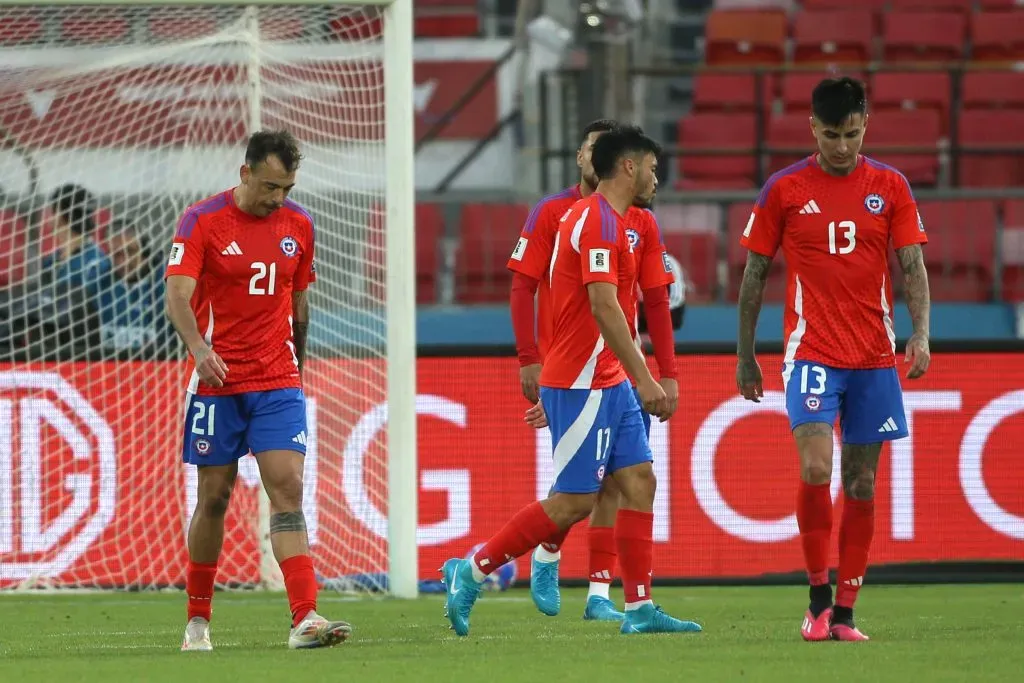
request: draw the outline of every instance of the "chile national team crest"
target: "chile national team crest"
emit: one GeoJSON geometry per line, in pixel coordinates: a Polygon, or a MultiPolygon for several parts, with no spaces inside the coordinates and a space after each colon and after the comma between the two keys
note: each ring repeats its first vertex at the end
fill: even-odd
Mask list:
{"type": "Polygon", "coordinates": [[[296,241],[292,236],[287,236],[280,242],[280,247],[285,256],[290,257],[294,256],[297,251],[298,246],[296,241]]]}
{"type": "Polygon", "coordinates": [[[208,455],[212,449],[212,445],[206,438],[200,438],[195,441],[194,446],[195,449],[200,456],[204,456],[208,455]]]}
{"type": "Polygon", "coordinates": [[[868,194],[864,201],[865,207],[872,214],[877,215],[882,213],[885,207],[885,201],[879,194],[868,194]]]}
{"type": "Polygon", "coordinates": [[[804,402],[805,408],[810,412],[817,412],[821,407],[821,401],[818,397],[814,396],[808,396],[804,402]]]}
{"type": "Polygon", "coordinates": [[[639,236],[638,232],[632,229],[627,229],[625,232],[631,249],[635,249],[639,242],[639,236]]]}

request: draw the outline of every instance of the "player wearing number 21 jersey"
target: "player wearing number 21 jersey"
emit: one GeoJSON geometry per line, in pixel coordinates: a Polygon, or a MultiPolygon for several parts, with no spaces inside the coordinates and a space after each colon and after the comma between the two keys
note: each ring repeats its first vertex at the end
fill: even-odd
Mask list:
{"type": "Polygon", "coordinates": [[[281,568],[292,616],[289,648],[330,646],[346,639],[352,628],[346,622],[331,622],[316,614],[317,581],[309,550],[301,504],[303,461],[307,445],[306,406],[301,379],[308,319],[307,286],[315,280],[314,263],[315,234],[312,216],[288,197],[301,159],[295,139],[284,131],[255,133],[249,140],[238,186],[193,205],[184,212],[174,236],[166,273],[168,315],[193,358],[184,414],[182,460],[198,467],[197,500],[188,535],[189,563],[186,575],[188,617],[182,651],[212,650],[209,632],[214,583],[223,536],[225,515],[240,458],[252,452],[271,502],[270,541],[281,568]]]}
{"type": "Polygon", "coordinates": [[[749,251],[740,297],[740,337],[738,346],[737,385],[747,399],[757,401],[762,395],[760,368],[754,359],[753,338],[765,278],[772,259],[781,248],[788,270],[782,375],[786,407],[802,466],[796,516],[810,585],[810,603],[800,630],[804,640],[868,640],[854,625],[853,607],[864,580],[874,521],[874,476],[882,443],[909,435],[896,365],[896,337],[888,259],[890,244],[896,250],[904,272],[906,296],[915,330],[906,347],[911,379],[921,376],[928,368],[928,285],[921,246],[928,241],[909,184],[900,171],[858,153],[867,127],[865,87],[851,78],[825,79],[813,92],[811,128],[819,147],[818,153],[776,173],[765,183],[740,240],[749,251]],[[829,489],[833,456],[833,426],[838,416],[841,434],[844,501],[839,534],[839,562],[836,598],[834,606],[828,570],[833,505],[829,489]]]}

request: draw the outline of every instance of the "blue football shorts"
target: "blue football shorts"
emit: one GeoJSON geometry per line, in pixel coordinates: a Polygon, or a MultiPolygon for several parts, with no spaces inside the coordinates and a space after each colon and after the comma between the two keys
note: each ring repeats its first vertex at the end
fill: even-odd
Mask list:
{"type": "Polygon", "coordinates": [[[584,494],[597,492],[605,475],[638,464],[651,461],[652,457],[641,409],[627,380],[606,389],[562,389],[541,387],[540,396],[551,430],[555,478],[552,492],[584,494]]]}
{"type": "Polygon", "coordinates": [[[184,420],[182,458],[184,462],[199,466],[231,464],[250,452],[255,454],[271,450],[284,450],[295,451],[305,455],[307,435],[306,428],[306,405],[303,391],[297,387],[219,396],[200,396],[188,393],[184,420]]]}
{"type": "Polygon", "coordinates": [[[641,409],[641,418],[643,422],[645,433],[649,442],[651,432],[652,416],[647,412],[643,408],[642,400],[635,385],[632,388],[632,390],[637,404],[641,409]]]}
{"type": "Polygon", "coordinates": [[[843,443],[856,444],[869,444],[900,439],[909,435],[897,368],[861,369],[839,369],[808,361],[796,361],[783,369],[787,410],[792,430],[802,424],[817,422],[833,425],[838,415],[843,443]]]}

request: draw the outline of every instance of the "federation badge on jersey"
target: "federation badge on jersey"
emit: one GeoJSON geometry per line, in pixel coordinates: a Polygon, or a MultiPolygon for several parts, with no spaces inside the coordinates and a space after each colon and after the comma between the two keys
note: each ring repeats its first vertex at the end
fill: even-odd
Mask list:
{"type": "Polygon", "coordinates": [[[280,247],[285,256],[290,257],[294,256],[296,254],[298,247],[296,240],[292,236],[287,236],[280,242],[280,247]]]}
{"type": "Polygon", "coordinates": [[[805,399],[804,404],[806,409],[811,412],[817,412],[821,407],[821,400],[816,396],[809,396],[805,399]]]}
{"type": "Polygon", "coordinates": [[[185,245],[182,243],[173,243],[171,249],[168,264],[170,266],[176,266],[181,264],[182,262],[185,250],[185,245]]]}
{"type": "Polygon", "coordinates": [[[528,239],[524,237],[520,237],[511,255],[512,260],[522,261],[526,249],[528,245],[528,239]]]}
{"type": "Polygon", "coordinates": [[[885,205],[885,201],[880,195],[872,193],[867,196],[864,201],[865,208],[871,213],[875,215],[879,215],[884,211],[885,205]]]}
{"type": "Polygon", "coordinates": [[[635,249],[639,243],[639,236],[638,232],[632,229],[628,229],[625,231],[631,249],[635,249]]]}
{"type": "Polygon", "coordinates": [[[194,442],[194,446],[197,453],[202,456],[207,456],[211,452],[212,448],[211,442],[204,438],[199,438],[194,442]]]}

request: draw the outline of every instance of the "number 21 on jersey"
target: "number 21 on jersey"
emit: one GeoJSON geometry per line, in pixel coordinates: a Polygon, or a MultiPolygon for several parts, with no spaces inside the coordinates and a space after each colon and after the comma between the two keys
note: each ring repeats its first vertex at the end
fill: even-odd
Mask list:
{"type": "Polygon", "coordinates": [[[250,266],[254,273],[250,280],[249,295],[274,295],[276,282],[276,263],[273,262],[268,265],[262,262],[253,262],[250,266]]]}
{"type": "Polygon", "coordinates": [[[831,221],[828,226],[829,232],[829,253],[844,255],[853,252],[856,246],[856,224],[852,221],[831,221]]]}

